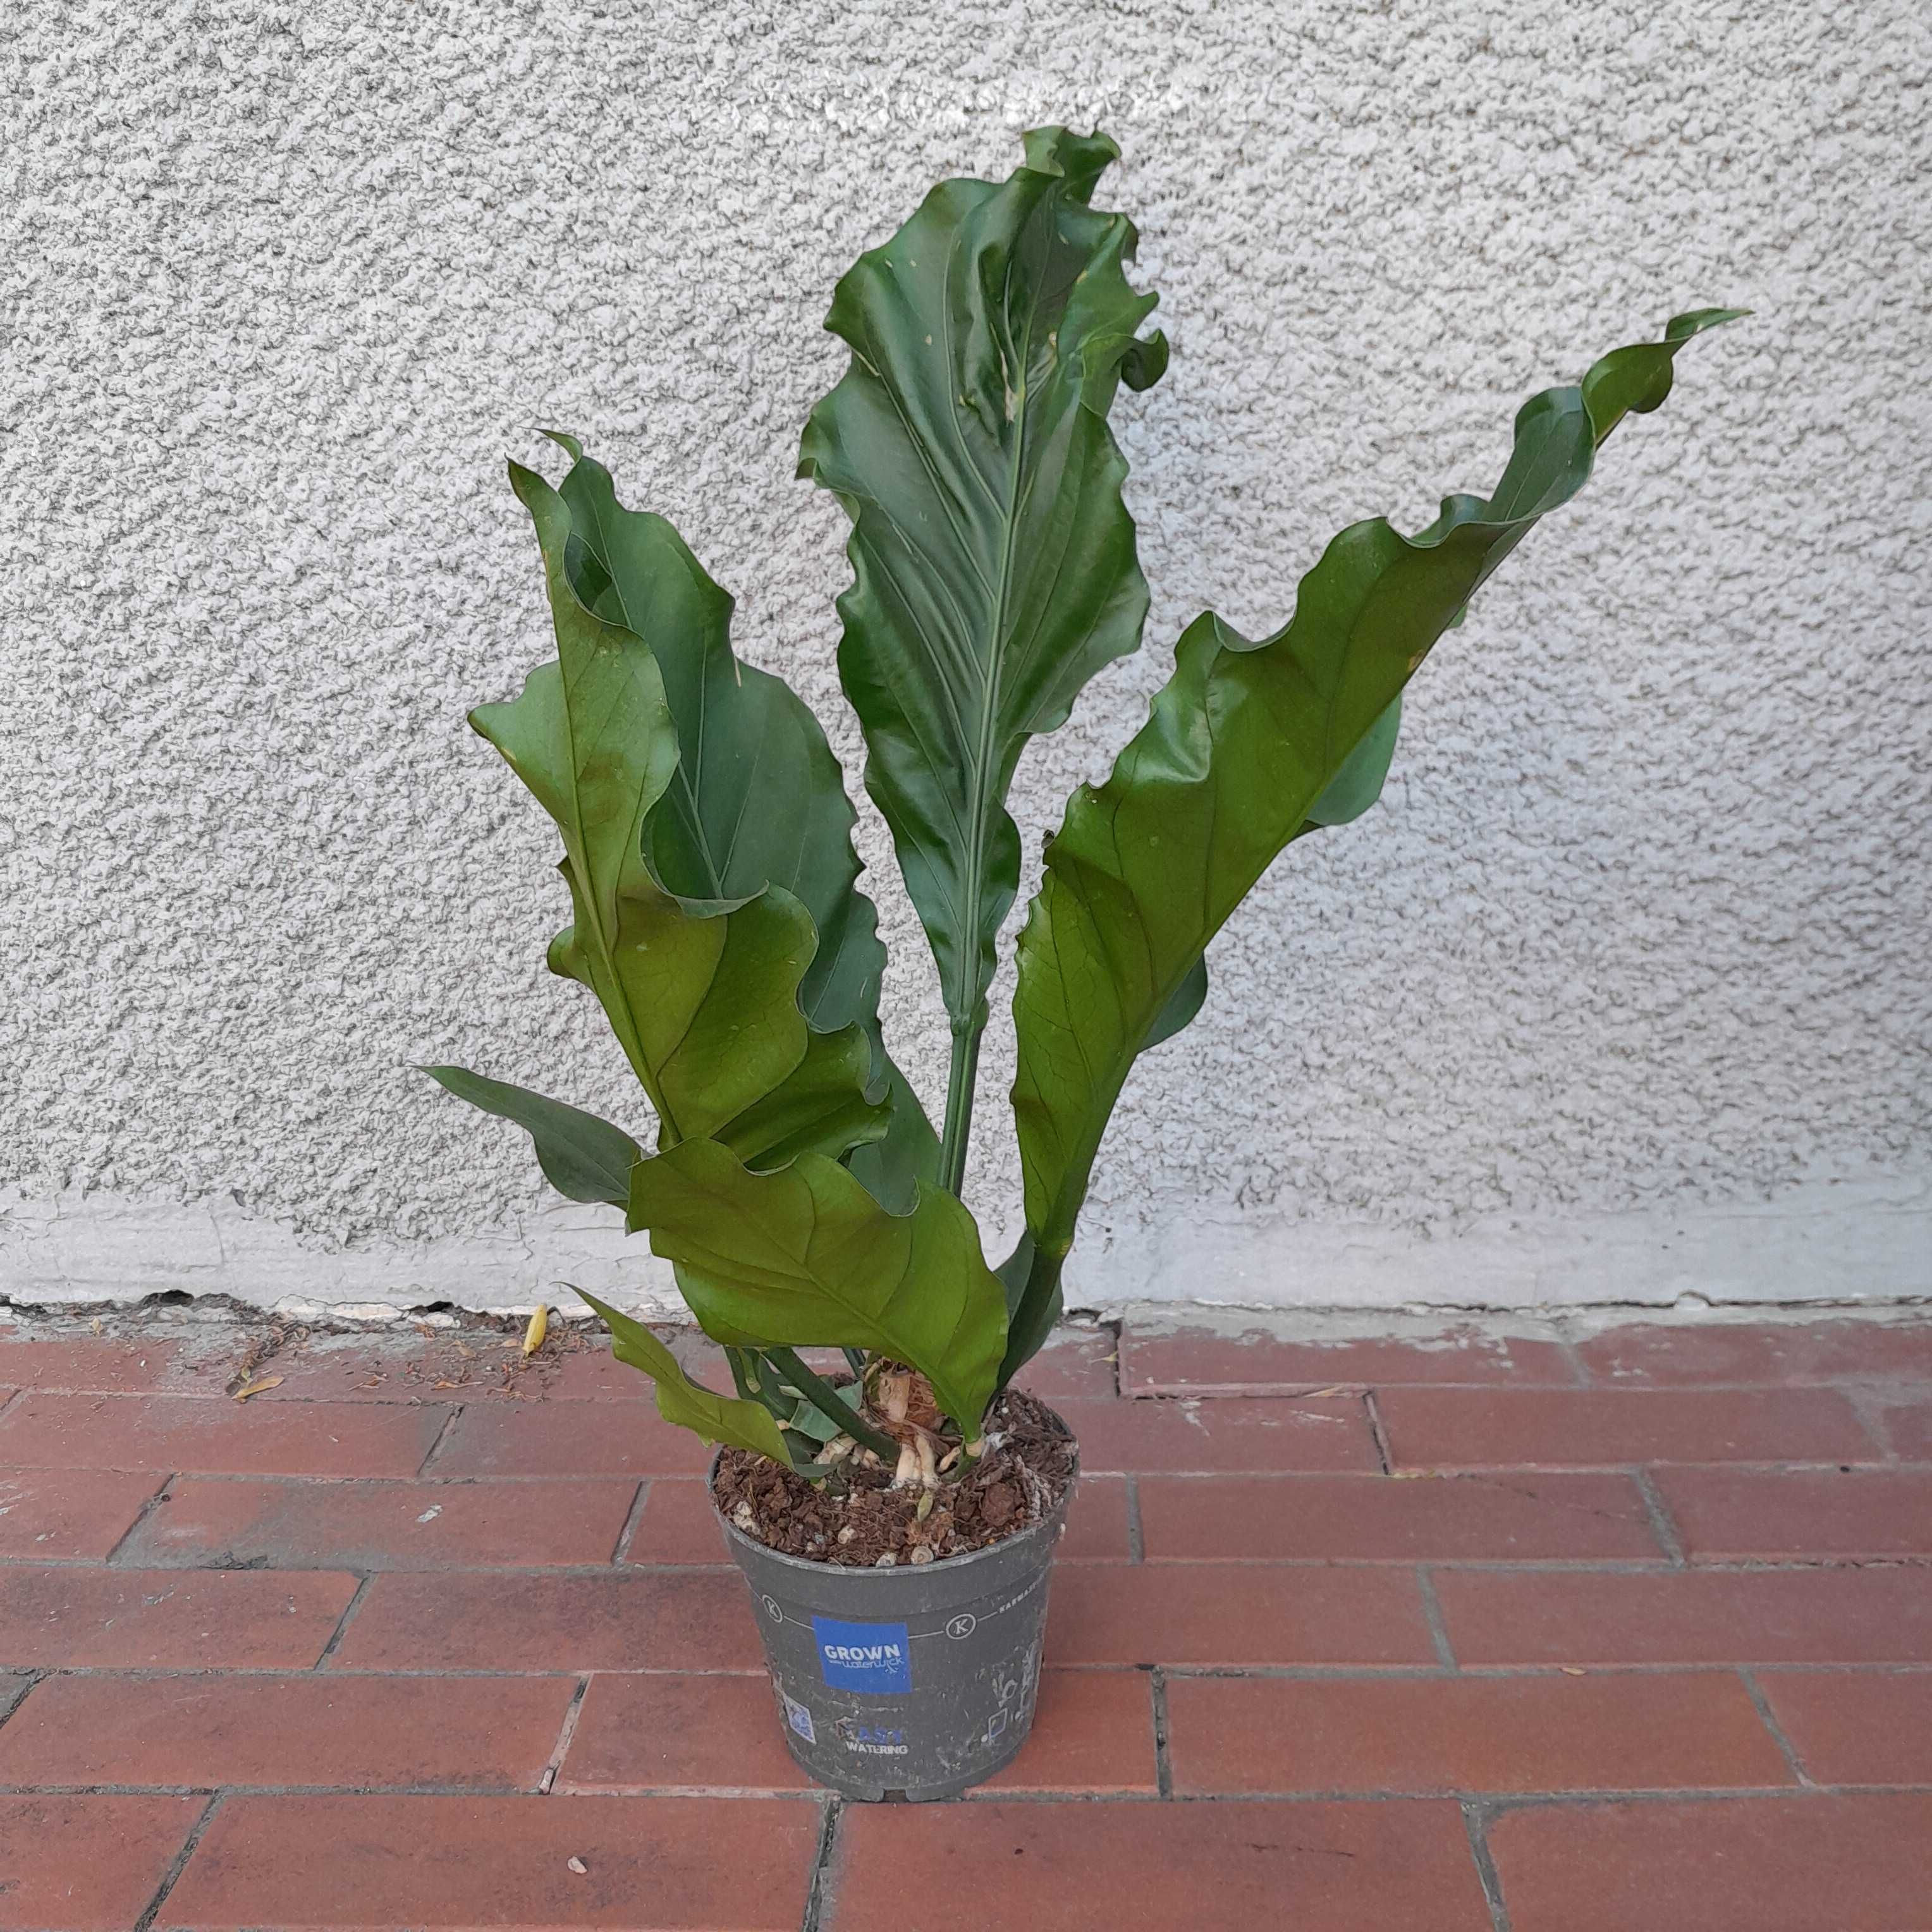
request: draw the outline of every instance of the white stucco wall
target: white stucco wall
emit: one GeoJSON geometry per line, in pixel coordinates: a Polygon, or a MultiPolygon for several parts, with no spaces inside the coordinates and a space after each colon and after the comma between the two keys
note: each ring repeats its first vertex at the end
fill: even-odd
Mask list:
{"type": "MultiPolygon", "coordinates": [[[[843,357],[818,326],[834,277],[946,172],[1005,173],[1026,124],[1101,122],[1126,151],[1103,199],[1134,213],[1176,356],[1168,380],[1119,411],[1155,608],[1142,658],[1104,678],[1024,770],[1016,804],[1029,845],[1136,725],[1181,622],[1209,602],[1252,632],[1276,625],[1326,538],[1364,514],[1425,521],[1440,490],[1492,481],[1516,400],[1694,304],[1756,310],[1685,357],[1677,397],[1621,436],[1582,503],[1535,534],[1418,681],[1384,809],[1280,867],[1214,946],[1208,1011],[1137,1074],[1106,1151],[1074,1277],[1078,1298],[1382,1303],[1891,1295],[1932,1290],[1926,628],[1932,593],[1931,15],[1912,0],[1858,4],[1105,4],[925,9],[890,4],[44,4],[1,27],[0,274],[7,297],[0,820],[0,1289],[58,1299],[197,1286],[268,1298],[526,1302],[562,1278],[638,1288],[650,1268],[595,1214],[547,1204],[524,1138],[436,1094],[408,1065],[452,1058],[637,1118],[589,999],[542,968],[562,907],[548,824],[461,719],[549,651],[532,545],[501,470],[543,422],[577,430],[740,596],[740,649],[799,683],[856,770],[832,668],[843,520],[792,472],[797,428],[843,357]]],[[[944,1034],[926,960],[868,807],[865,844],[892,942],[891,1032],[932,1093],[944,1034]]],[[[1013,1214],[1009,1032],[996,1019],[970,1192],[996,1226],[1013,1214]]]]}

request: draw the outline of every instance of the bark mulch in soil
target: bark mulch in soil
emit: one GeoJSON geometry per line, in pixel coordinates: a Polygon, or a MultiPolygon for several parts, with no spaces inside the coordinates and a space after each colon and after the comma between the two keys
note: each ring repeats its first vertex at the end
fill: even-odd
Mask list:
{"type": "Polygon", "coordinates": [[[887,1567],[920,1564],[980,1550],[1024,1530],[1050,1514],[1072,1481],[1078,1457],[1074,1438],[1062,1419],[1035,1396],[1010,1389],[998,1398],[988,1414],[987,1450],[969,1475],[932,1493],[915,1484],[895,1489],[892,1468],[863,1454],[848,1459],[842,1494],[830,1482],[818,1486],[748,1450],[726,1448],[719,1461],[714,1494],[724,1515],[744,1533],[781,1553],[846,1567],[887,1567]],[[922,1520],[917,1511],[927,1495],[934,1498],[922,1520]]]}

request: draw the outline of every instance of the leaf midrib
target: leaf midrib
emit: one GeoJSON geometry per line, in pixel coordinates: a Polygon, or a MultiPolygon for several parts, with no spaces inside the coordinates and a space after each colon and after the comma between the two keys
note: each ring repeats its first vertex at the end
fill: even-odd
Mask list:
{"type": "MultiPolygon", "coordinates": [[[[1002,646],[1010,597],[1017,528],[1021,519],[1021,482],[1034,400],[1029,374],[1031,335],[1038,309],[1037,298],[1028,305],[1023,338],[1018,348],[1018,408],[1013,419],[1016,431],[1008,468],[998,588],[987,644],[980,728],[973,764],[965,874],[959,922],[971,942],[961,949],[957,968],[962,982],[947,1004],[956,1033],[970,1023],[978,1004],[978,964],[984,940],[979,929],[979,908],[982,889],[985,850],[992,800],[992,774],[1005,652],[1002,646]]],[[[1019,251],[1016,248],[1008,267],[1008,287],[1019,251]]]]}

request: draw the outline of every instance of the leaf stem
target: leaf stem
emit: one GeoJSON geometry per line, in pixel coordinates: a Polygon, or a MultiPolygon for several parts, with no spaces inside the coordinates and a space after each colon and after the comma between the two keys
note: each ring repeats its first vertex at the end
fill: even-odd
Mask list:
{"type": "Polygon", "coordinates": [[[890,1436],[869,1425],[838,1390],[808,1367],[790,1348],[772,1348],[764,1352],[766,1358],[788,1383],[826,1418],[862,1444],[887,1460],[896,1460],[899,1445],[890,1436]]]}
{"type": "Polygon", "coordinates": [[[939,1185],[956,1197],[961,1196],[969,1142],[982,1026],[970,1022],[964,1029],[954,1031],[938,1170],[939,1185]]]}
{"type": "Polygon", "coordinates": [[[740,1398],[757,1401],[782,1423],[789,1419],[789,1410],[763,1376],[758,1372],[763,1366],[757,1351],[727,1346],[724,1351],[730,1368],[736,1392],[740,1398]]]}

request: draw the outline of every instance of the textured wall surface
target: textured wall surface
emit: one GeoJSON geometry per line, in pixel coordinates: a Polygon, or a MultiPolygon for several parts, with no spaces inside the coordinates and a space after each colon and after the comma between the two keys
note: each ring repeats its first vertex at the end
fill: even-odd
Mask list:
{"type": "MultiPolygon", "coordinates": [[[[835,505],[791,476],[799,424],[843,364],[819,325],[835,276],[945,173],[1005,174],[1027,124],[1100,122],[1126,151],[1100,200],[1133,213],[1176,355],[1168,379],[1117,412],[1155,605],[1142,656],[1105,676],[1023,769],[1015,805],[1030,846],[1138,722],[1181,623],[1209,602],[1252,633],[1276,626],[1328,536],[1365,514],[1426,522],[1442,490],[1492,482],[1518,400],[1700,302],[1756,309],[1687,355],[1671,404],[1620,435],[1583,500],[1535,533],[1418,680],[1384,808],[1280,866],[1213,948],[1210,1006],[1183,1041],[1142,1063],[1103,1157],[1077,1279],[1084,1291],[1319,1300],[1924,1292],[1932,1232],[1925,613],[1932,607],[1931,16],[1913,0],[1731,6],[1076,0],[1036,20],[1020,5],[352,3],[170,0],[138,8],[41,0],[0,29],[9,136],[0,153],[0,274],[6,293],[0,847],[6,984],[0,993],[0,1286],[92,1294],[142,1281],[371,1298],[414,1285],[501,1300],[555,1279],[645,1280],[597,1216],[548,1208],[526,1146],[406,1070],[452,1058],[636,1117],[589,998],[542,970],[562,905],[548,823],[461,721],[467,704],[508,694],[549,646],[533,545],[501,470],[548,423],[584,434],[632,501],[664,511],[740,602],[739,649],[796,680],[857,769],[832,668],[844,524],[835,505]]],[[[868,806],[861,828],[894,953],[889,1026],[930,1094],[944,1072],[944,1030],[928,963],[868,806]]],[[[998,1017],[970,1192],[1001,1224],[1018,1197],[998,1017]]]]}

